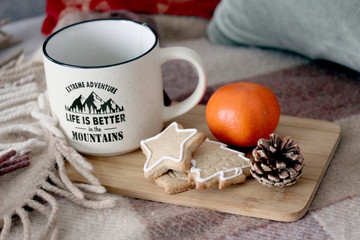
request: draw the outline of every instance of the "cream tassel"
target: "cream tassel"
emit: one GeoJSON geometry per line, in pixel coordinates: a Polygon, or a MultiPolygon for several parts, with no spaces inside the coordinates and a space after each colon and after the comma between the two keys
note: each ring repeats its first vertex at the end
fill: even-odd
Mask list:
{"type": "Polygon", "coordinates": [[[29,87],[33,88],[32,85],[35,85],[37,88],[37,92],[38,90],[37,83],[34,82],[35,78],[35,75],[31,75],[20,79],[16,81],[11,83],[5,84],[0,89],[0,94],[8,94],[12,92],[17,92],[19,88],[20,89],[21,89],[29,87]]]}
{"type": "Polygon", "coordinates": [[[65,184],[69,191],[71,191],[76,197],[80,199],[84,199],[84,196],[82,192],[75,186],[72,183],[68,177],[66,173],[65,166],[64,162],[60,153],[57,153],[56,156],[56,162],[58,165],[59,175],[61,179],[61,181],[65,184]]]}
{"type": "Polygon", "coordinates": [[[9,149],[13,149],[17,151],[21,151],[19,150],[35,147],[44,147],[47,145],[46,143],[35,138],[30,138],[25,141],[16,143],[0,144],[0,152],[1,154],[3,150],[7,151],[9,149]]]}
{"type": "Polygon", "coordinates": [[[10,232],[12,221],[11,216],[6,215],[3,219],[4,219],[4,223],[2,229],[0,233],[0,240],[4,240],[7,239],[10,232]]]}
{"type": "Polygon", "coordinates": [[[48,176],[53,183],[60,188],[65,189],[66,187],[61,180],[55,173],[51,172],[49,172],[49,176],[48,176]]]}
{"type": "Polygon", "coordinates": [[[79,167],[83,169],[88,171],[92,171],[93,169],[92,165],[86,160],[85,160],[83,156],[81,155],[71,147],[67,145],[67,144],[64,140],[57,138],[56,141],[56,147],[61,154],[69,161],[73,160],[76,166],[73,167],[79,167]]]}
{"type": "Polygon", "coordinates": [[[39,108],[35,108],[31,113],[31,116],[36,119],[39,120],[40,124],[45,128],[51,133],[60,138],[64,138],[64,136],[60,129],[59,129],[56,127],[57,123],[57,121],[41,111],[39,108]]]}
{"type": "MultiPolygon", "coordinates": [[[[38,87],[36,83],[30,83],[17,88],[17,91],[9,91],[0,95],[0,100],[1,102],[7,100],[21,97],[25,95],[29,95],[33,93],[35,93],[39,94],[38,87]]],[[[38,96],[37,94],[36,99],[38,96]]]]}
{"type": "Polygon", "coordinates": [[[14,119],[22,117],[26,117],[30,115],[32,110],[36,107],[36,102],[29,102],[23,105],[15,106],[11,108],[3,110],[0,113],[0,123],[3,123],[8,122],[14,119]]]}
{"type": "Polygon", "coordinates": [[[8,108],[21,103],[26,102],[32,101],[36,99],[38,95],[38,93],[30,93],[32,94],[21,95],[17,97],[10,98],[6,100],[0,100],[0,110],[8,108]]]}
{"type": "Polygon", "coordinates": [[[75,183],[73,184],[79,188],[79,189],[89,192],[100,194],[105,193],[106,191],[105,187],[101,186],[90,185],[88,184],[79,183],[75,183]]]}
{"type": "Polygon", "coordinates": [[[29,75],[12,82],[6,83],[2,85],[2,90],[1,88],[2,93],[7,92],[4,90],[8,89],[13,92],[17,90],[14,90],[18,87],[24,86],[23,85],[33,81],[37,78],[36,77],[35,75],[29,75]]]}
{"type": "MultiPolygon", "coordinates": [[[[24,63],[23,60],[24,59],[18,59],[21,61],[17,61],[16,65],[12,68],[3,69],[0,74],[0,78],[2,76],[13,76],[17,74],[22,74],[24,71],[37,72],[35,71],[37,67],[42,67],[42,71],[43,69],[43,63],[38,61],[37,62],[33,61],[24,63]]],[[[32,74],[25,74],[25,76],[30,75],[32,74]]]]}
{"type": "MultiPolygon", "coordinates": [[[[106,191],[105,187],[101,186],[96,186],[84,183],[72,183],[71,181],[71,185],[72,184],[79,189],[80,192],[82,190],[90,193],[102,194],[107,192],[106,191]]],[[[69,187],[64,185],[63,181],[56,175],[52,172],[50,172],[49,175],[50,180],[58,187],[62,189],[66,189],[67,187],[70,191],[69,187]]],[[[82,196],[83,195],[86,193],[82,192],[82,196]]],[[[66,172],[63,173],[66,174],[66,172]]]]}
{"type": "Polygon", "coordinates": [[[71,193],[67,191],[61,189],[48,183],[49,182],[44,182],[42,186],[45,190],[67,198],[75,203],[87,208],[98,209],[108,208],[116,206],[119,200],[115,198],[109,198],[103,199],[99,201],[95,201],[84,199],[80,199],[76,197],[71,193]]]}
{"type": "Polygon", "coordinates": [[[43,214],[48,219],[49,219],[47,224],[46,225],[45,229],[44,227],[44,231],[42,234],[40,238],[41,240],[45,239],[49,239],[49,235],[50,236],[54,235],[55,229],[55,225],[53,229],[49,227],[51,225],[48,223],[54,220],[50,218],[52,212],[45,206],[38,202],[34,200],[29,200],[31,201],[28,201],[27,205],[35,210],[36,210],[43,214]],[[50,235],[51,231],[53,233],[50,235]]]}
{"type": "MultiPolygon", "coordinates": [[[[100,186],[101,184],[97,178],[91,174],[91,171],[86,168],[84,168],[85,159],[83,159],[81,155],[76,156],[76,158],[70,158],[75,156],[71,155],[70,155],[64,151],[60,151],[60,152],[75,169],[80,173],[88,180],[90,184],[100,186]],[[82,163],[81,161],[82,164],[78,163],[79,159],[81,159],[82,163]]],[[[63,150],[63,148],[59,147],[58,143],[57,145],[58,149],[63,150]]]]}
{"type": "Polygon", "coordinates": [[[24,64],[18,65],[13,68],[9,69],[2,69],[1,73],[0,74],[0,82],[5,82],[14,81],[27,76],[42,72],[44,70],[43,63],[39,62],[32,62],[29,64],[24,64]]]}
{"type": "Polygon", "coordinates": [[[23,226],[23,228],[24,240],[30,240],[31,238],[31,224],[28,215],[24,209],[23,208],[19,208],[15,210],[17,214],[20,218],[22,222],[23,226]]]}
{"type": "Polygon", "coordinates": [[[50,205],[52,209],[51,213],[48,219],[49,219],[46,225],[45,229],[46,231],[41,235],[40,240],[50,239],[49,238],[50,236],[54,234],[54,229],[55,231],[56,229],[55,234],[57,234],[57,226],[56,226],[58,214],[58,209],[59,211],[58,205],[54,197],[42,190],[38,190],[40,191],[37,191],[37,195],[39,196],[43,199],[47,201],[50,205]]]}
{"type": "Polygon", "coordinates": [[[11,125],[1,128],[0,131],[0,136],[3,135],[18,133],[26,133],[24,132],[30,133],[35,135],[40,136],[43,134],[42,130],[38,125],[38,123],[20,124],[20,123],[18,124],[11,125]]]}
{"type": "MultiPolygon", "coordinates": [[[[97,191],[101,192],[102,193],[106,192],[106,189],[104,188],[96,177],[92,175],[90,171],[82,166],[78,164],[78,160],[81,156],[81,158],[84,162],[88,164],[88,163],[81,155],[76,152],[75,151],[77,158],[75,160],[70,157],[74,157],[72,153],[71,156],[67,158],[66,158],[77,171],[85,177],[94,188],[96,187],[97,191]]],[[[68,179],[64,165],[64,159],[59,157],[57,160],[58,164],[62,165],[63,166],[62,171],[59,171],[64,177],[68,179]]],[[[69,183],[70,182],[72,186],[72,184],[69,179],[69,183]]],[[[73,187],[77,189],[74,185],[73,187]]]]}

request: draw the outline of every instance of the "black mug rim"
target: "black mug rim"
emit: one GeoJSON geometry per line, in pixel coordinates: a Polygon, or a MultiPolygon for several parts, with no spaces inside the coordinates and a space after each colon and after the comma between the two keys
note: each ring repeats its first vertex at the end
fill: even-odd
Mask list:
{"type": "Polygon", "coordinates": [[[154,49],[158,42],[158,36],[154,29],[145,23],[133,20],[128,19],[110,18],[104,18],[100,19],[95,19],[78,22],[64,27],[50,34],[45,40],[42,47],[42,50],[45,57],[52,62],[63,66],[78,68],[92,69],[103,68],[111,67],[125,64],[136,60],[146,55],[154,49]],[[48,43],[54,36],[63,31],[69,28],[77,25],[84,24],[91,22],[100,21],[107,21],[110,20],[123,21],[132,22],[138,24],[144,27],[147,27],[154,34],[155,38],[154,44],[147,51],[140,55],[134,58],[124,61],[111,64],[95,66],[85,66],[65,63],[60,61],[53,58],[47,53],[46,48],[46,47],[48,43]]]}

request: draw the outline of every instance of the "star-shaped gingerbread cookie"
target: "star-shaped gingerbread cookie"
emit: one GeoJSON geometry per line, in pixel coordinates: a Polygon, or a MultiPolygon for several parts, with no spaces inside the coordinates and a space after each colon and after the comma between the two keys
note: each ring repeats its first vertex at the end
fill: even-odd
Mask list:
{"type": "Polygon", "coordinates": [[[143,169],[145,178],[150,179],[154,179],[165,173],[169,170],[173,170],[181,172],[189,171],[192,154],[201,144],[206,139],[205,134],[195,129],[184,129],[180,124],[173,122],[164,130],[156,136],[141,141],[141,149],[147,158],[143,169]]]}
{"type": "Polygon", "coordinates": [[[191,168],[189,174],[189,180],[196,182],[196,189],[201,189],[210,188],[218,184],[220,190],[232,184],[240,183],[246,181],[246,177],[250,175],[250,168],[249,159],[245,157],[244,153],[227,148],[225,144],[207,139],[206,139],[193,155],[193,159],[191,161],[191,168]]]}

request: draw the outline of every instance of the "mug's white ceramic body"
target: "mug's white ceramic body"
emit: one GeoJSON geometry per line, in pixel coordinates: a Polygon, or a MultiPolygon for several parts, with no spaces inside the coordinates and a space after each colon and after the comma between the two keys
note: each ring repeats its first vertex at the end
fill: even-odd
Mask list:
{"type": "Polygon", "coordinates": [[[91,155],[106,156],[119,154],[135,150],[139,147],[141,140],[155,135],[163,129],[163,123],[188,111],[196,105],[202,97],[206,89],[206,77],[204,68],[198,55],[192,49],[177,47],[160,49],[156,33],[149,27],[143,24],[128,20],[110,19],[102,19],[75,24],[60,30],[49,36],[44,43],[43,47],[45,71],[50,105],[52,114],[59,121],[59,125],[71,145],[80,152],[91,155]],[[197,71],[199,76],[198,86],[189,98],[173,106],[164,107],[161,64],[173,59],[182,59],[191,62],[197,71]]]}

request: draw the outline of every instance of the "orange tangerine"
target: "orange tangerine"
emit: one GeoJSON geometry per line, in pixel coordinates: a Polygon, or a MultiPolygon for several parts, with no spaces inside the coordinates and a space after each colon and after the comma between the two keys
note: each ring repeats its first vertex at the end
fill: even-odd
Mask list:
{"type": "Polygon", "coordinates": [[[239,82],[228,84],[218,89],[209,99],[206,109],[206,118],[209,128],[215,137],[220,141],[229,144],[241,147],[248,147],[255,146],[260,138],[268,138],[269,134],[274,132],[279,122],[280,114],[280,106],[275,94],[268,88],[259,84],[247,82],[239,82]]]}

